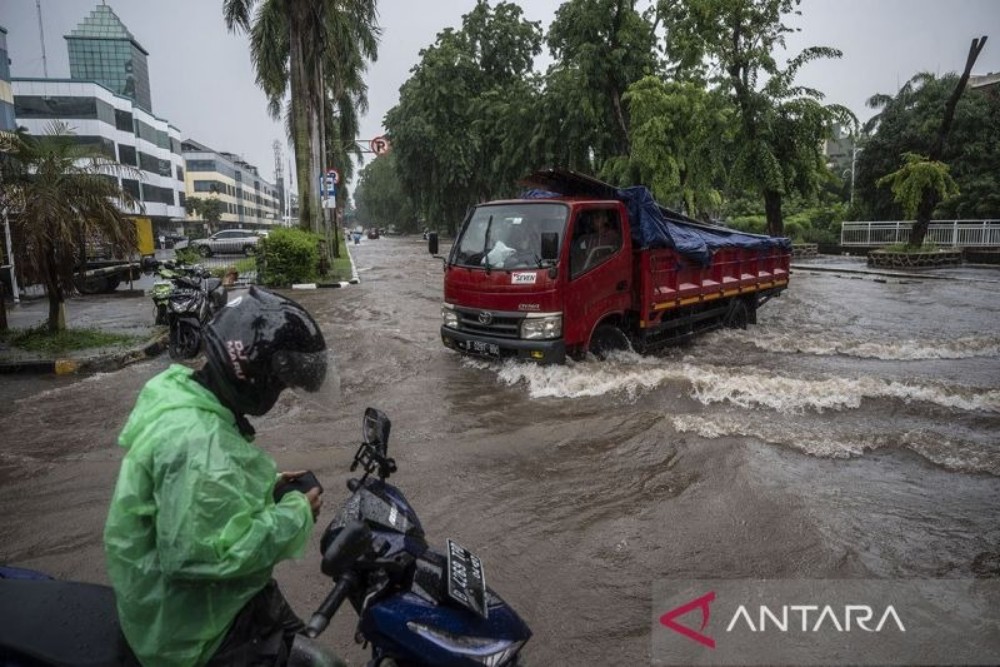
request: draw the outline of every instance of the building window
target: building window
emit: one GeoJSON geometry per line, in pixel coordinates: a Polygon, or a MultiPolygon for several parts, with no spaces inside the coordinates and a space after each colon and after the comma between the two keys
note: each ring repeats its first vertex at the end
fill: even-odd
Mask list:
{"type": "Polygon", "coordinates": [[[217,171],[215,161],[213,160],[187,160],[186,163],[188,172],[213,172],[217,171]]]}
{"type": "Polygon", "coordinates": [[[178,181],[184,181],[184,168],[177,164],[176,169],[176,177],[178,181]]]}
{"type": "Polygon", "coordinates": [[[138,166],[137,159],[137,153],[134,147],[124,144],[118,144],[118,160],[120,163],[132,166],[138,166]]]}
{"type": "Polygon", "coordinates": [[[132,114],[126,111],[115,109],[115,125],[118,130],[134,134],[134,122],[132,114]]]}
{"type": "Polygon", "coordinates": [[[138,201],[141,199],[140,186],[137,180],[122,178],[122,188],[136,200],[138,201]]]}

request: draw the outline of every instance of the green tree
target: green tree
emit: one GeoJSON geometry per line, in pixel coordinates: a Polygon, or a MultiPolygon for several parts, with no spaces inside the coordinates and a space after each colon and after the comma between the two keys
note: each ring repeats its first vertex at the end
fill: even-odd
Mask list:
{"type": "Polygon", "coordinates": [[[45,285],[49,305],[48,330],[54,332],[66,329],[65,296],[74,290],[75,265],[87,241],[96,237],[110,245],[116,254],[126,255],[135,249],[135,227],[125,210],[138,210],[138,203],[120,186],[119,177],[140,179],[139,170],[119,163],[91,147],[79,144],[65,123],[53,122],[42,136],[21,133],[0,135],[0,151],[6,152],[6,159],[0,161],[0,179],[13,214],[11,220],[18,261],[29,279],[45,285]]]}
{"type": "Polygon", "coordinates": [[[729,175],[735,185],[756,190],[763,198],[769,234],[783,234],[782,200],[793,192],[808,194],[816,190],[825,168],[821,146],[834,122],[853,123],[853,114],[842,106],[820,104],[823,95],[820,91],[795,85],[795,77],[803,66],[816,59],[840,57],[841,51],[824,47],[810,47],[790,59],[784,69],[779,66],[773,55],[776,48],[785,46],[785,36],[793,30],[783,22],[783,17],[793,11],[801,0],[660,0],[658,7],[668,29],[667,52],[678,77],[715,84],[733,98],[737,121],[734,139],[735,157],[729,175]]]}
{"type": "Polygon", "coordinates": [[[877,184],[881,178],[900,169],[900,161],[906,153],[922,154],[936,162],[947,164],[959,193],[943,200],[927,191],[934,205],[929,207],[927,218],[1000,218],[1000,142],[1000,93],[994,90],[971,90],[964,94],[965,85],[957,74],[949,74],[939,77],[929,73],[918,73],[903,85],[895,96],[879,94],[868,99],[868,105],[879,111],[864,126],[867,137],[864,151],[859,154],[857,170],[857,192],[860,215],[870,219],[901,219],[905,214],[892,191],[877,184]],[[943,129],[942,109],[946,115],[951,99],[955,102],[945,142],[942,138],[937,157],[931,155],[943,129]]]}
{"type": "Polygon", "coordinates": [[[693,82],[665,82],[656,76],[648,76],[629,87],[625,97],[632,119],[631,158],[640,176],[640,182],[646,183],[659,201],[684,208],[691,216],[704,217],[719,209],[723,199],[717,185],[724,178],[727,149],[731,145],[732,111],[726,100],[716,91],[710,91],[693,82]]]}
{"type": "MultiPolygon", "coordinates": [[[[288,108],[288,123],[295,153],[301,227],[317,231],[323,229],[317,178],[325,166],[327,116],[331,103],[343,111],[345,104],[355,112],[364,93],[361,77],[367,62],[376,58],[378,35],[376,0],[223,0],[223,10],[228,29],[246,31],[250,36],[250,50],[258,85],[265,92],[272,117],[280,118],[286,94],[290,96],[288,108]]],[[[352,129],[348,121],[340,126],[343,131],[352,129]]]]}
{"type": "Polygon", "coordinates": [[[542,105],[548,112],[540,117],[539,130],[550,150],[552,142],[571,144],[570,155],[587,155],[592,161],[591,170],[623,184],[635,183],[638,174],[628,169],[628,161],[621,162],[630,153],[631,119],[624,97],[629,86],[656,70],[655,27],[650,16],[643,15],[636,8],[636,0],[568,0],[557,11],[546,38],[555,63],[549,70],[542,105]]]}
{"type": "Polygon", "coordinates": [[[878,186],[890,185],[895,201],[902,206],[904,213],[907,217],[915,217],[928,192],[933,193],[933,197],[938,200],[945,200],[958,194],[958,187],[949,173],[949,167],[940,161],[931,160],[925,156],[912,153],[904,153],[904,166],[898,170],[881,178],[877,182],[878,186]]]}
{"type": "Polygon", "coordinates": [[[421,59],[400,91],[399,103],[385,115],[399,176],[405,191],[431,225],[453,234],[469,205],[513,190],[514,180],[528,168],[531,121],[529,116],[536,90],[530,72],[534,56],[541,51],[541,30],[538,23],[525,20],[520,6],[504,1],[491,8],[486,0],[479,0],[475,8],[463,17],[462,30],[447,29],[438,35],[434,44],[421,52],[421,59]]]}
{"type": "Polygon", "coordinates": [[[217,229],[223,213],[223,202],[214,197],[208,197],[206,198],[189,196],[186,200],[185,207],[188,212],[196,214],[209,225],[209,229],[213,230],[217,229]]]}
{"type": "Polygon", "coordinates": [[[404,192],[396,170],[394,154],[390,153],[376,158],[361,171],[359,182],[355,192],[355,199],[358,205],[357,218],[367,227],[394,227],[401,231],[413,232],[418,231],[418,222],[416,212],[410,199],[404,192]]]}

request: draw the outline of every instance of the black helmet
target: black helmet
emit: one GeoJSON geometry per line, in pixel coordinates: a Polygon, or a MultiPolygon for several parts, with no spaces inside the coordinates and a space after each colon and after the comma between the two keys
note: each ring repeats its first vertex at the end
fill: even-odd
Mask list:
{"type": "Polygon", "coordinates": [[[318,324],[302,306],[287,298],[252,286],[247,293],[234,299],[221,309],[204,328],[203,337],[207,363],[202,372],[208,386],[224,404],[238,414],[264,415],[273,405],[284,388],[298,388],[314,392],[323,385],[327,374],[327,358],[326,345],[318,324]]]}

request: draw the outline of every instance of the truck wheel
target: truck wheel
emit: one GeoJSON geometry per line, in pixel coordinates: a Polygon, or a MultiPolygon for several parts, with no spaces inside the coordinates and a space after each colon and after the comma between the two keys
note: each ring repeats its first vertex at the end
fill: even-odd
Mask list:
{"type": "Polygon", "coordinates": [[[107,292],[112,292],[118,289],[122,281],[121,276],[109,276],[107,280],[107,292]]]}
{"type": "Polygon", "coordinates": [[[588,350],[596,357],[601,360],[605,360],[609,353],[616,351],[627,350],[631,348],[628,338],[624,332],[616,326],[610,325],[601,325],[596,329],[592,335],[588,350]]]}
{"type": "Polygon", "coordinates": [[[108,286],[108,279],[103,276],[92,276],[81,280],[78,277],[74,282],[75,286],[80,293],[86,295],[98,294],[109,291],[108,286]]]}
{"type": "Polygon", "coordinates": [[[206,258],[211,257],[213,253],[212,252],[211,248],[206,245],[201,245],[203,246],[199,246],[198,251],[199,255],[206,258]]]}
{"type": "Polygon", "coordinates": [[[746,329],[749,323],[750,319],[749,311],[744,301],[740,299],[735,299],[731,304],[729,309],[724,318],[724,325],[727,328],[740,329],[746,329]]]}

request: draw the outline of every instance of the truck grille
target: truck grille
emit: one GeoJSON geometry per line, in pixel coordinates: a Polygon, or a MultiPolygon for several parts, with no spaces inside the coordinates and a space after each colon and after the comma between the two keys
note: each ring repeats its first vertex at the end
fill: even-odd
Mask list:
{"type": "Polygon", "coordinates": [[[520,324],[524,316],[520,314],[501,313],[490,311],[465,311],[456,309],[459,321],[459,330],[464,332],[506,338],[519,338],[520,324]]]}

